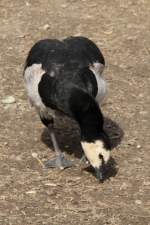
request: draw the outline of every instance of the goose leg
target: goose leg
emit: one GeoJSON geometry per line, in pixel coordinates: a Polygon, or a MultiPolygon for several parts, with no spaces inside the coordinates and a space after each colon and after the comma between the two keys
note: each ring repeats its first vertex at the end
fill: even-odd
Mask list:
{"type": "Polygon", "coordinates": [[[52,142],[55,152],[56,157],[47,161],[45,164],[45,167],[48,168],[56,168],[63,169],[71,167],[74,165],[73,162],[67,159],[66,159],[64,154],[60,149],[57,142],[54,130],[54,122],[53,118],[49,119],[41,118],[41,120],[45,126],[47,126],[49,131],[52,142]]]}

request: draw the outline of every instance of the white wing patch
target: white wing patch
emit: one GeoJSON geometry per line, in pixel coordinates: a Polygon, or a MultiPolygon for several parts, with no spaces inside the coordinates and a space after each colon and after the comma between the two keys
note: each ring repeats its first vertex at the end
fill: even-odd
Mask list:
{"type": "Polygon", "coordinates": [[[98,88],[98,92],[96,98],[97,102],[100,103],[101,103],[106,94],[106,82],[102,76],[101,76],[105,66],[102,64],[98,62],[97,62],[93,63],[93,64],[89,66],[89,69],[94,73],[97,83],[98,88]]]}
{"type": "Polygon", "coordinates": [[[26,68],[24,75],[25,85],[27,92],[31,105],[35,107],[37,111],[40,115],[40,116],[49,119],[47,118],[55,117],[55,111],[49,108],[44,105],[41,98],[39,94],[38,87],[40,81],[42,77],[45,72],[42,68],[42,65],[40,64],[34,64],[31,66],[26,68]]]}
{"type": "Polygon", "coordinates": [[[44,104],[43,104],[40,96],[38,90],[38,86],[40,81],[42,77],[45,72],[42,68],[42,65],[40,64],[34,64],[31,66],[26,68],[25,72],[24,73],[24,77],[25,85],[29,99],[32,105],[36,107],[38,110],[38,108],[40,109],[45,108],[44,104]]]}

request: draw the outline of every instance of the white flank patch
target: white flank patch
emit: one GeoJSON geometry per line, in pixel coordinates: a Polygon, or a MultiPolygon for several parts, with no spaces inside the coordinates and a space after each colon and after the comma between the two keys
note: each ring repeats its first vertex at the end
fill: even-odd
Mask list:
{"type": "Polygon", "coordinates": [[[40,81],[42,77],[45,72],[42,68],[42,65],[40,64],[34,64],[31,66],[26,68],[24,75],[25,85],[27,92],[31,105],[35,107],[37,111],[40,115],[40,116],[49,119],[47,118],[55,117],[55,111],[45,106],[39,94],[38,86],[40,81]]]}
{"type": "Polygon", "coordinates": [[[102,161],[99,156],[100,153],[103,157],[105,163],[107,163],[110,157],[110,151],[106,150],[104,147],[104,145],[102,141],[98,140],[93,143],[85,142],[81,142],[82,147],[87,158],[91,164],[95,169],[95,167],[99,168],[102,164],[102,161]]]}
{"type": "Polygon", "coordinates": [[[101,77],[103,76],[101,76],[105,66],[102,64],[98,62],[93,63],[92,65],[90,65],[89,69],[94,73],[97,83],[98,88],[98,92],[96,98],[97,102],[100,103],[101,103],[106,94],[106,81],[101,77]]]}
{"type": "Polygon", "coordinates": [[[42,65],[40,64],[34,64],[31,66],[26,68],[25,72],[24,73],[25,86],[26,88],[29,99],[32,105],[36,107],[38,110],[38,108],[40,109],[45,108],[41,100],[41,98],[39,94],[38,87],[40,81],[42,77],[45,72],[42,68],[42,65]]]}

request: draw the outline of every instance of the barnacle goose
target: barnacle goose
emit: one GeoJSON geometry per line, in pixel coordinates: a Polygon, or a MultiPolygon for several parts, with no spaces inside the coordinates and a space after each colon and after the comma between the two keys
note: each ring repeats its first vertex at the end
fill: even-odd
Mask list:
{"type": "Polygon", "coordinates": [[[38,113],[43,124],[48,127],[57,158],[48,161],[46,165],[50,167],[55,167],[64,168],[72,166],[72,162],[66,159],[64,155],[61,151],[56,140],[53,126],[54,124],[54,117],[55,113],[60,112],[76,120],[79,125],[81,132],[81,144],[85,155],[89,162],[96,171],[96,176],[99,181],[103,179],[103,169],[107,163],[110,157],[110,152],[109,150],[110,146],[109,139],[103,128],[104,121],[102,113],[99,105],[104,97],[106,92],[106,83],[102,76],[102,74],[105,64],[104,58],[98,47],[90,40],[84,37],[70,37],[62,40],[52,39],[39,40],[31,49],[26,60],[24,71],[24,77],[25,85],[30,102],[35,108],[38,113]]]}

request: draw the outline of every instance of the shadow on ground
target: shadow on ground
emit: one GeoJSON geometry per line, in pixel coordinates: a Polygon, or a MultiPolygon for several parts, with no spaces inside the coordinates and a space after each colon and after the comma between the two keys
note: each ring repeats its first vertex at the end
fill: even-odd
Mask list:
{"type": "MultiPolygon", "coordinates": [[[[107,165],[107,167],[106,165],[104,171],[103,176],[103,180],[100,182],[103,182],[108,179],[110,179],[110,177],[115,177],[118,171],[117,163],[116,162],[114,159],[114,158],[111,157],[107,165]]],[[[96,176],[94,168],[91,166],[87,166],[89,167],[82,169],[85,170],[90,173],[94,175],[92,176],[96,176]]]]}
{"type": "Polygon", "coordinates": [[[108,118],[105,118],[104,128],[110,139],[111,146],[111,150],[116,147],[120,144],[123,138],[124,134],[124,132],[120,126],[114,121],[108,118]]]}
{"type": "MultiPolygon", "coordinates": [[[[74,157],[79,159],[83,156],[83,151],[80,142],[80,132],[77,124],[72,120],[65,117],[62,121],[62,118],[56,117],[55,132],[56,136],[60,149],[64,152],[68,153],[66,154],[74,155],[74,157]]],[[[111,146],[111,150],[116,147],[120,144],[124,135],[124,132],[116,122],[108,118],[105,118],[104,128],[108,135],[110,139],[111,146]]],[[[118,169],[117,168],[117,164],[113,158],[111,158],[105,170],[105,179],[109,179],[110,177],[114,177],[117,173],[118,169]]],[[[49,134],[48,130],[49,129],[45,128],[42,133],[41,138],[42,142],[49,148],[53,150],[54,150],[52,144],[49,134]]],[[[93,174],[94,176],[94,172],[93,168],[85,166],[88,168],[83,168],[87,171],[93,174]]]]}

